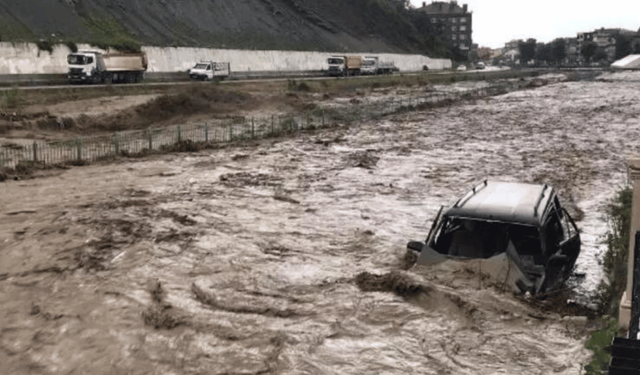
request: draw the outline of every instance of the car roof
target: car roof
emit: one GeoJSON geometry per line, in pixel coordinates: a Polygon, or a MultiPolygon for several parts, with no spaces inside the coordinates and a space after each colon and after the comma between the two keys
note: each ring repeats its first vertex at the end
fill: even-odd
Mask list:
{"type": "Polygon", "coordinates": [[[534,184],[514,182],[484,181],[466,194],[444,213],[445,216],[463,217],[471,219],[506,222],[538,226],[542,225],[545,211],[555,193],[551,186],[544,184],[534,184]]]}

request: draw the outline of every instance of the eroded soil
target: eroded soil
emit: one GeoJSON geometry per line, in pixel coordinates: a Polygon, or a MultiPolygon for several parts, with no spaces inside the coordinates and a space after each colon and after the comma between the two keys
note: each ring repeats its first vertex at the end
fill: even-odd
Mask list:
{"type": "Polygon", "coordinates": [[[273,139],[192,153],[170,154],[62,170],[50,177],[2,183],[0,212],[0,362],[9,374],[125,373],[138,374],[358,374],[369,373],[472,374],[580,374],[591,353],[583,348],[590,322],[525,303],[471,267],[447,264],[437,269],[405,268],[404,251],[407,240],[424,238],[437,208],[484,178],[552,182],[579,221],[583,245],[577,271],[587,274],[580,287],[586,294],[600,279],[597,257],[602,247],[598,238],[605,232],[603,205],[626,180],[626,157],[640,148],[640,77],[632,75],[593,82],[562,82],[491,98],[302,134],[292,138],[273,139]]]}

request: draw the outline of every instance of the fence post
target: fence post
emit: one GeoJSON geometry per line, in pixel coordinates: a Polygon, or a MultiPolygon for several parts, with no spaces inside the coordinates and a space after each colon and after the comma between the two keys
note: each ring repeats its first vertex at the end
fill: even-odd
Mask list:
{"type": "Polygon", "coordinates": [[[633,261],[633,279],[631,302],[632,300],[631,313],[631,319],[629,325],[629,338],[636,340],[638,339],[638,333],[640,329],[639,324],[640,326],[640,231],[636,231],[635,236],[635,244],[634,259],[629,261],[633,261]]]}
{"type": "Polygon", "coordinates": [[[273,136],[275,134],[274,129],[274,115],[271,115],[271,135],[273,136]]]}
{"type": "Polygon", "coordinates": [[[178,125],[177,128],[177,134],[178,142],[179,144],[182,140],[181,127],[181,125],[178,125]]]}
{"type": "Polygon", "coordinates": [[[209,141],[209,130],[208,125],[206,122],[204,127],[205,133],[205,142],[208,143],[209,141]]]}
{"type": "Polygon", "coordinates": [[[324,107],[321,111],[322,119],[322,127],[324,127],[325,123],[325,118],[324,107]]]}
{"type": "Polygon", "coordinates": [[[38,160],[37,152],[38,146],[36,141],[34,141],[33,146],[33,160],[35,164],[38,160]]]}
{"type": "Polygon", "coordinates": [[[254,117],[252,117],[251,122],[251,138],[254,139],[255,137],[255,130],[254,117]]]}
{"type": "Polygon", "coordinates": [[[119,135],[118,131],[117,133],[116,131],[113,136],[113,141],[115,148],[115,154],[116,156],[120,154],[119,135]]]}
{"type": "Polygon", "coordinates": [[[147,128],[148,142],[149,150],[153,150],[153,135],[151,127],[147,128]]]}
{"type": "Polygon", "coordinates": [[[82,137],[78,137],[76,141],[77,153],[77,160],[80,161],[82,160],[82,137]]]}

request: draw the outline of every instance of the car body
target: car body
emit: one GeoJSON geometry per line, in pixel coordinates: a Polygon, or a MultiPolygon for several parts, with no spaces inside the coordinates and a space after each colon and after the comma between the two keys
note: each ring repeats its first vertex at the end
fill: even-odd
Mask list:
{"type": "Polygon", "coordinates": [[[487,262],[486,270],[496,270],[495,264],[499,263],[503,265],[497,276],[508,282],[514,291],[533,294],[556,289],[565,282],[572,273],[581,245],[579,231],[570,215],[561,205],[555,190],[550,185],[513,182],[485,181],[472,189],[449,207],[440,209],[425,242],[410,241],[406,250],[416,256],[418,265],[436,264],[448,260],[459,260],[478,259],[487,262]]]}
{"type": "Polygon", "coordinates": [[[462,64],[457,67],[457,71],[466,71],[467,69],[468,68],[464,65],[462,64]]]}
{"type": "Polygon", "coordinates": [[[484,62],[479,62],[475,65],[475,69],[480,70],[482,70],[486,68],[486,66],[484,62]]]}

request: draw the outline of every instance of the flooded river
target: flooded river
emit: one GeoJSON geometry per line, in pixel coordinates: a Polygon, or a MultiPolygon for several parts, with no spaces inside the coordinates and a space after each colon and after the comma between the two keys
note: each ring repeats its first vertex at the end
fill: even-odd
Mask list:
{"type": "Polygon", "coordinates": [[[403,269],[406,241],[424,238],[437,209],[484,178],[552,183],[578,222],[584,244],[577,271],[587,275],[579,288],[586,296],[602,278],[598,260],[606,227],[603,206],[626,181],[626,157],[640,150],[640,78],[629,79],[588,82],[564,82],[428,111],[409,112],[375,121],[195,153],[161,155],[59,171],[46,178],[2,183],[0,190],[0,373],[24,374],[580,374],[591,353],[584,348],[587,323],[580,318],[540,312],[468,269],[403,269]]]}

